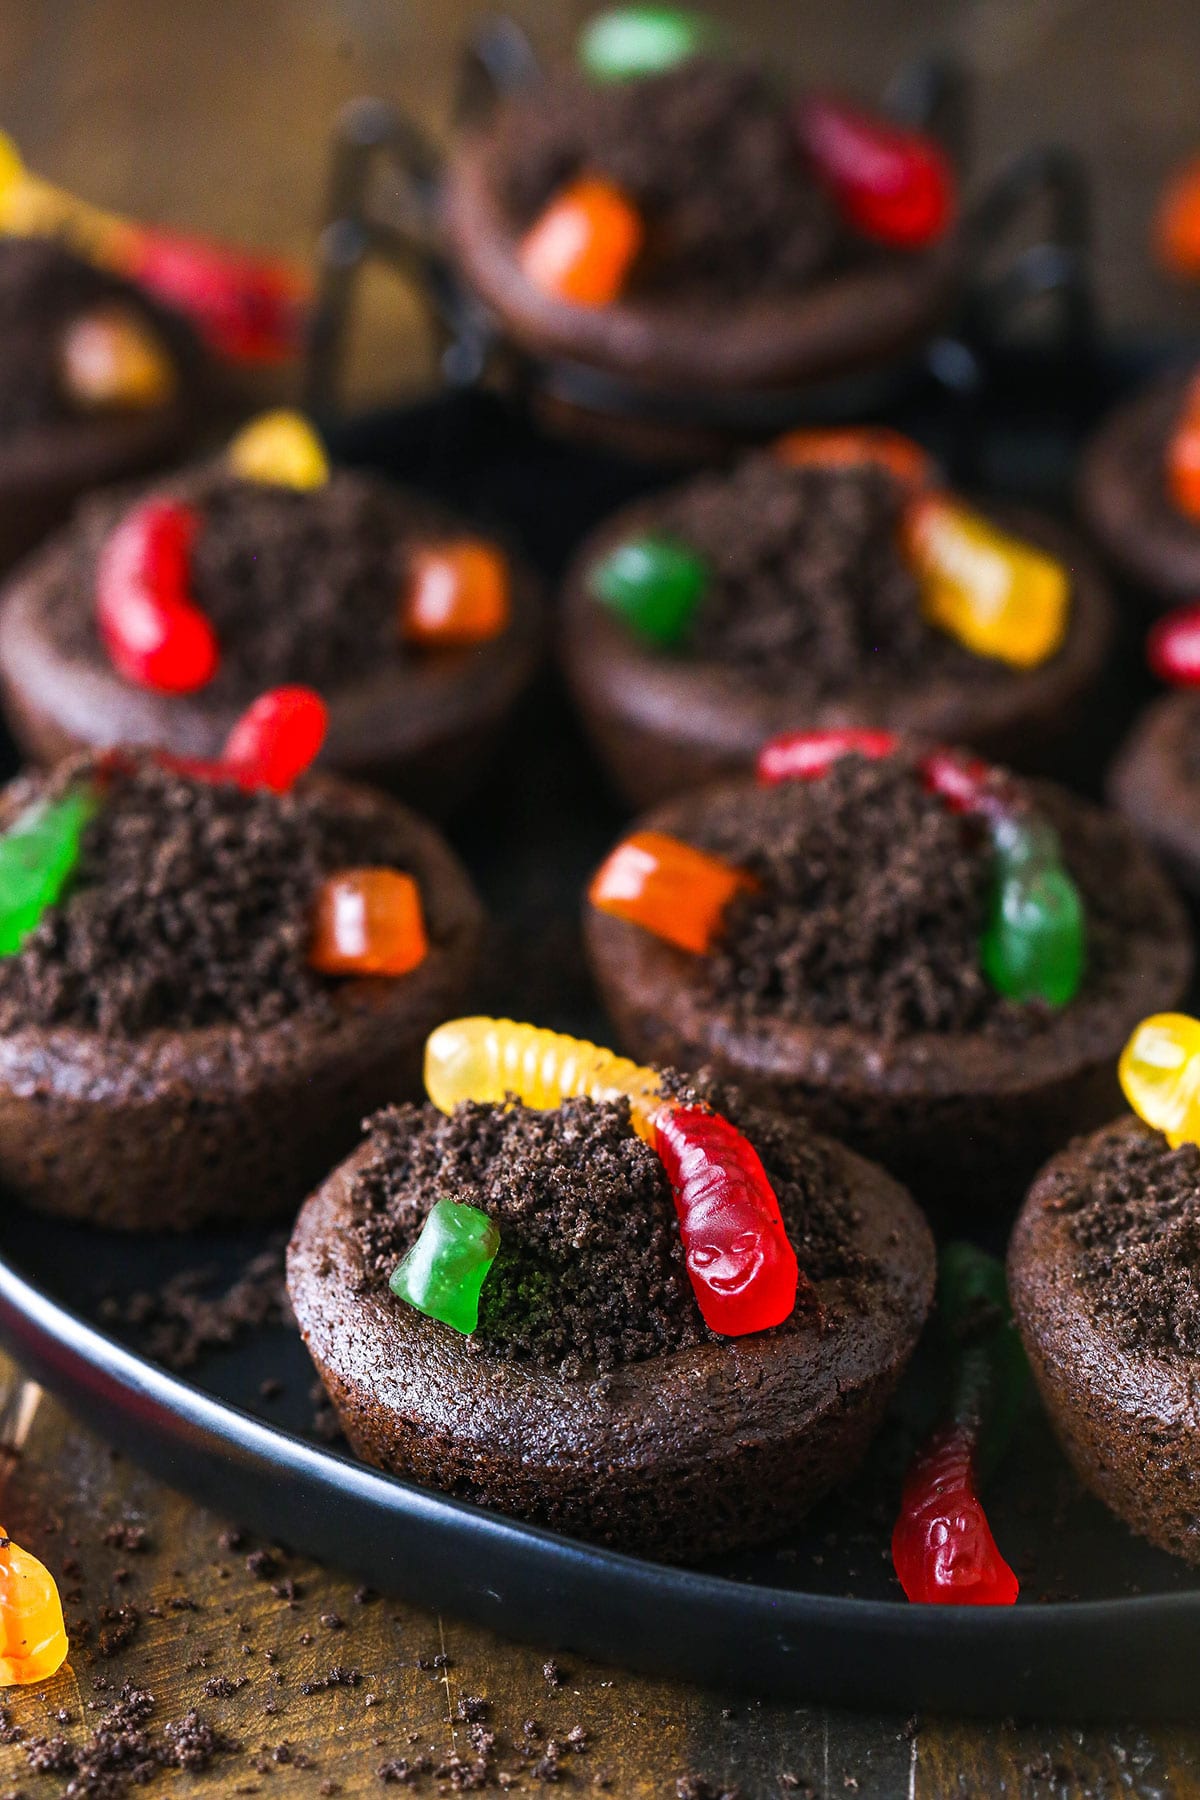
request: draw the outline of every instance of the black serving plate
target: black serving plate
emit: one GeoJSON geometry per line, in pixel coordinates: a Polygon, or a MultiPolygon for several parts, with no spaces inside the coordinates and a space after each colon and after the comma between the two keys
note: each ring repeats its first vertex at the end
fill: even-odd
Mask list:
{"type": "MultiPolygon", "coordinates": [[[[256,1327],[179,1377],[148,1358],[137,1327],[102,1323],[129,1314],[124,1300],[206,1265],[206,1289],[222,1292],[270,1236],[202,1233],[190,1238],[126,1238],[36,1217],[12,1203],[0,1215],[0,1333],[33,1376],[61,1394],[89,1423],[165,1479],[237,1520],[394,1593],[542,1645],[669,1675],[775,1695],[879,1707],[1071,1718],[1194,1716],[1196,1659],[1200,1654],[1200,1579],[1183,1565],[1141,1544],[1077,1487],[1041,1419],[1032,1409],[988,1496],[996,1534],[1023,1580],[1015,1609],[915,1608],[903,1602],[891,1573],[887,1541],[904,1461],[935,1400],[936,1374],[919,1357],[860,1478],[776,1548],[692,1569],[669,1568],[566,1539],[373,1472],[314,1434],[311,1369],[296,1332],[285,1324],[256,1327]]],[[[549,676],[528,701],[486,791],[451,828],[496,920],[480,1008],[604,1037],[578,949],[578,897],[587,872],[621,825],[549,676]]],[[[552,446],[487,395],[469,394],[352,422],[330,435],[339,455],[428,485],[516,536],[551,579],[580,529],[658,476],[584,451],[552,446]]],[[[983,432],[948,416],[934,386],[897,422],[917,429],[962,471],[1061,501],[1075,443],[1102,395],[1153,359],[1140,355],[1072,373],[1017,366],[985,406],[983,432]]]]}

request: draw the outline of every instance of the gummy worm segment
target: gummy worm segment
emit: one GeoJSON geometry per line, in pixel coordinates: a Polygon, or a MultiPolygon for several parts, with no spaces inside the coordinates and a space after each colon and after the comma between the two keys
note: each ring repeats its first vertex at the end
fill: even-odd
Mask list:
{"type": "Polygon", "coordinates": [[[654,1144],[654,1114],[660,1109],[663,1096],[659,1074],[594,1043],[527,1024],[478,1016],[449,1021],[430,1034],[425,1052],[425,1083],[429,1097],[440,1110],[449,1113],[463,1100],[500,1105],[510,1093],[529,1108],[551,1110],[567,1098],[585,1096],[601,1101],[629,1097],[634,1128],[645,1141],[654,1144]]]}

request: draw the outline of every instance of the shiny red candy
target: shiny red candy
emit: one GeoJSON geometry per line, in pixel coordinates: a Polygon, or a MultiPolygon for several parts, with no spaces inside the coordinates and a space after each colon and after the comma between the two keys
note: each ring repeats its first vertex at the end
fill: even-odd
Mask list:
{"type": "Polygon", "coordinates": [[[818,179],[829,191],[846,222],[863,235],[894,248],[912,250],[924,248],[942,237],[953,219],[956,202],[954,174],[946,155],[930,137],[901,127],[834,97],[812,94],[799,106],[796,121],[798,139],[818,179]]]}
{"type": "Polygon", "coordinates": [[[1170,685],[1184,687],[1200,686],[1200,602],[1193,602],[1176,609],[1154,623],[1147,637],[1146,654],[1150,669],[1157,678],[1170,685]]]}
{"type": "Polygon", "coordinates": [[[905,1483],[900,1516],[893,1531],[892,1554],[896,1574],[909,1601],[930,1604],[977,1605],[1011,1605],[1017,1600],[1019,1581],[998,1550],[977,1492],[971,1439],[966,1432],[952,1430],[935,1437],[913,1463],[905,1483]]]}
{"type": "Polygon", "coordinates": [[[277,363],[300,354],[304,331],[307,283],[295,267],[280,260],[254,256],[204,241],[155,230],[139,230],[130,276],[189,318],[214,351],[232,361],[246,363],[277,363]]]}
{"type": "Polygon", "coordinates": [[[175,500],[151,499],[134,508],[111,533],[99,555],[95,593],[96,615],[100,635],[113,666],[129,681],[165,692],[187,693],[206,685],[217,669],[219,648],[210,622],[189,597],[189,554],[200,520],[191,508],[175,500]]]}
{"type": "Polygon", "coordinates": [[[324,701],[312,690],[298,685],[271,690],[258,698],[235,724],[225,745],[220,765],[224,779],[240,779],[247,785],[266,787],[280,792],[289,790],[314,761],[325,738],[329,716],[324,701]]]}
{"type": "Polygon", "coordinates": [[[667,1108],[655,1118],[655,1147],[672,1189],[689,1278],[705,1323],[718,1334],[733,1336],[763,1330],[782,1322],[793,1312],[800,1275],[795,1254],[787,1238],[778,1202],[755,1149],[727,1120],[700,1107],[667,1108]]]}
{"type": "Polygon", "coordinates": [[[899,745],[895,734],[882,730],[845,728],[813,732],[799,732],[784,734],[769,741],[760,751],[756,767],[759,782],[774,784],[789,780],[809,780],[824,775],[835,761],[852,752],[875,761],[892,755],[899,745]]]}

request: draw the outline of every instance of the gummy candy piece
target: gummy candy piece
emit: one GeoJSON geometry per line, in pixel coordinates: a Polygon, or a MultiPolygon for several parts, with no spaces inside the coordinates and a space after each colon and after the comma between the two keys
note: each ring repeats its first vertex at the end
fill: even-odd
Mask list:
{"type": "Polygon", "coordinates": [[[708,22],[686,10],[665,6],[624,6],[603,12],[586,23],[577,40],[577,58],[588,76],[599,82],[616,82],[657,74],[677,66],[695,54],[713,34],[708,22]]]}
{"type": "Polygon", "coordinates": [[[1019,1593],[1018,1579],[997,1548],[976,1484],[973,1449],[968,1431],[955,1429],[934,1437],[912,1463],[903,1490],[900,1515],[893,1530],[892,1555],[896,1573],[907,1599],[915,1603],[953,1605],[1014,1605],[1019,1593]]]}
{"type": "Polygon", "coordinates": [[[39,801],[22,812],[0,836],[0,956],[16,953],[37,926],[45,912],[58,901],[77,864],[84,829],[97,809],[97,798],[89,788],[76,787],[57,801],[39,801]]]}
{"type": "Polygon", "coordinates": [[[942,748],[934,748],[921,758],[919,766],[926,788],[940,797],[951,812],[984,816],[994,822],[1017,808],[1020,802],[1010,780],[1004,773],[980,759],[942,748]]]}
{"type": "Polygon", "coordinates": [[[1157,1014],[1144,1019],[1133,1032],[1119,1059],[1118,1071],[1121,1087],[1133,1111],[1149,1126],[1164,1133],[1172,1149],[1186,1142],[1200,1143],[1200,1021],[1183,1014],[1157,1014]]]}
{"type": "Polygon", "coordinates": [[[787,1238],[778,1202],[755,1149],[727,1120],[701,1107],[670,1107],[658,1114],[654,1146],[670,1181],[690,1280],[703,1318],[712,1331],[733,1337],[777,1326],[793,1312],[800,1277],[795,1254],[787,1238]]]}
{"type": "Polygon", "coordinates": [[[709,950],[719,930],[725,909],[736,894],[755,890],[759,884],[749,874],[662,832],[644,831],[633,834],[614,849],[595,874],[589,888],[589,902],[600,911],[631,922],[685,951],[701,955],[709,950]]]}
{"type": "Polygon", "coordinates": [[[1189,279],[1200,275],[1200,157],[1189,161],[1173,174],[1163,190],[1155,216],[1152,235],[1153,247],[1160,266],[1174,276],[1189,279]]]}
{"type": "Polygon", "coordinates": [[[949,1244],[940,1257],[939,1317],[953,1362],[948,1415],[910,1465],[892,1540],[893,1565],[908,1600],[932,1604],[1011,1605],[1018,1599],[1019,1583],[997,1548],[978,1491],[981,1461],[999,1460],[1029,1388],[1028,1368],[1012,1319],[1002,1264],[971,1244],[949,1244]]]}
{"type": "Polygon", "coordinates": [[[500,1232],[495,1222],[479,1209],[442,1197],[431,1207],[417,1239],[390,1276],[390,1291],[412,1307],[466,1335],[477,1329],[480,1294],[500,1247],[500,1232]]]}
{"type": "Polygon", "coordinates": [[[314,761],[326,737],[329,711],[319,695],[304,686],[286,686],[268,691],[255,700],[232,728],[223,750],[219,767],[225,778],[236,779],[246,786],[265,787],[278,792],[288,791],[314,761]]]}
{"type": "Polygon", "coordinates": [[[429,952],[418,886],[412,876],[387,868],[346,869],[324,880],[316,898],[309,965],[328,975],[403,976],[419,966],[429,952]]]}
{"type": "Polygon", "coordinates": [[[792,780],[810,780],[825,775],[836,761],[849,754],[858,754],[870,760],[885,759],[897,751],[899,739],[889,731],[861,728],[838,728],[820,731],[786,733],[770,740],[760,750],[756,765],[756,777],[763,784],[775,784],[792,780]]]}
{"type": "Polygon", "coordinates": [[[604,307],[620,296],[644,238],[643,223],[635,206],[615,185],[601,178],[583,175],[558,192],[522,239],[519,252],[520,265],[527,279],[540,291],[581,307],[604,307]]]}
{"type": "Polygon", "coordinates": [[[306,491],[325,484],[330,476],[328,459],[320,439],[310,423],[300,414],[287,409],[279,409],[261,414],[240,430],[228,446],[228,460],[235,474],[245,481],[306,491]]]}
{"type": "Polygon", "coordinates": [[[303,348],[310,283],[303,269],[283,259],[229,248],[201,238],[170,233],[159,228],[135,227],[132,240],[121,262],[122,271],[188,318],[215,354],[237,364],[275,365],[298,356],[303,348]]]}
{"type": "Polygon", "coordinates": [[[1056,830],[1042,815],[1028,809],[999,814],[992,820],[991,827],[993,849],[998,872],[1002,879],[1020,874],[1029,875],[1038,870],[1061,868],[1063,863],[1061,840],[1056,830]]]}
{"type": "Polygon", "coordinates": [[[709,567],[703,558],[688,546],[659,534],[650,534],[615,545],[589,570],[589,583],[594,594],[640,636],[663,648],[678,645],[687,635],[709,581],[709,567]]]}
{"type": "Polygon", "coordinates": [[[100,551],[96,581],[97,626],[112,664],[127,680],[162,691],[180,693],[194,691],[209,682],[216,670],[219,653],[211,624],[189,598],[189,557],[200,519],[190,507],[171,499],[150,499],[132,509],[112,532],[100,551]]]}
{"type": "Polygon", "coordinates": [[[922,589],[922,609],[927,620],[974,652],[1022,668],[1037,667],[1060,648],[1067,628],[1070,581],[1064,566],[1032,546],[995,528],[986,519],[939,494],[928,494],[910,501],[902,526],[903,545],[922,589]]]}
{"type": "Polygon", "coordinates": [[[52,1677],[65,1661],[69,1649],[60,1597],[54,1579],[43,1564],[12,1541],[0,1526],[0,1575],[0,1686],[33,1684],[52,1677]]]}
{"type": "Polygon", "coordinates": [[[999,872],[992,908],[981,942],[981,960],[986,976],[998,994],[1020,1001],[1040,999],[1055,1007],[1067,1004],[1078,991],[1084,968],[1085,932],[1083,908],[1077,888],[1064,867],[1035,864],[1031,867],[999,872]]]}
{"type": "Polygon", "coordinates": [[[416,549],[411,559],[408,586],[401,605],[401,635],[409,642],[430,647],[455,647],[486,641],[499,635],[507,627],[510,616],[509,579],[505,559],[495,547],[482,542],[468,541],[416,549]]]}
{"type": "Polygon", "coordinates": [[[1200,602],[1192,602],[1174,609],[1153,623],[1147,638],[1147,660],[1153,675],[1172,686],[1189,687],[1200,686],[1200,602]]]}
{"type": "Polygon", "coordinates": [[[173,397],[177,386],[175,368],[154,330],[129,307],[113,305],[76,317],[65,326],[60,344],[60,378],[65,393],[73,403],[89,411],[141,411],[162,406],[173,397]]]}
{"type": "Polygon", "coordinates": [[[1165,464],[1166,482],[1171,498],[1178,509],[1190,518],[1200,518],[1200,380],[1194,379],[1189,385],[1184,402],[1167,442],[1165,464]]]}
{"type": "Polygon", "coordinates": [[[511,1020],[476,1016],[449,1021],[436,1029],[426,1042],[424,1073],[426,1089],[432,1103],[447,1114],[463,1101],[499,1105],[510,1093],[529,1108],[551,1110],[568,1097],[585,1096],[601,1101],[629,1097],[634,1128],[645,1141],[654,1143],[653,1117],[662,1104],[661,1079],[657,1072],[585,1040],[511,1020]]]}
{"type": "Polygon", "coordinates": [[[216,353],[238,362],[275,363],[297,355],[302,347],[309,282],[302,270],[279,259],[259,256],[138,224],[89,204],[26,170],[13,141],[0,133],[0,234],[60,238],[81,256],[141,284],[173,308],[186,314],[216,353]]]}
{"type": "Polygon", "coordinates": [[[797,107],[796,128],[799,142],[819,181],[826,187],[846,223],[865,236],[896,249],[920,250],[942,238],[951,222],[956,206],[955,181],[950,163],[941,148],[928,136],[896,125],[835,97],[811,94],[797,107]]]}
{"type": "Polygon", "coordinates": [[[880,426],[833,428],[803,428],[788,432],[776,440],[773,446],[774,454],[788,465],[798,467],[852,468],[873,465],[881,466],[906,488],[914,492],[931,485],[934,478],[934,462],[922,446],[900,432],[880,426]]]}

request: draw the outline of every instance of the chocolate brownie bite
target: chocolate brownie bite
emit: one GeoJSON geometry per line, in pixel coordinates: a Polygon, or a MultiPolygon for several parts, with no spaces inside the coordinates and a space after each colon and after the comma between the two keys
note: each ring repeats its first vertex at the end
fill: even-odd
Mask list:
{"type": "Polygon", "coordinates": [[[825,95],[784,93],[767,71],[724,51],[698,28],[669,66],[597,70],[584,30],[574,64],[555,67],[534,87],[507,98],[459,132],[446,169],[443,215],[449,250],[465,280],[520,348],[538,358],[570,358],[648,395],[749,392],[816,382],[891,361],[930,331],[952,302],[962,262],[954,222],[954,177],[938,146],[825,95]],[[828,166],[830,136],[860,168],[882,133],[913,205],[904,220],[873,215],[854,183],[859,169],[828,166]]]}
{"type": "Polygon", "coordinates": [[[288,793],[166,766],[153,758],[121,755],[74,759],[11,784],[0,798],[0,856],[5,904],[0,922],[0,1180],[11,1193],[43,1210],[120,1228],[180,1230],[209,1222],[260,1219],[294,1206],[318,1174],[353,1144],[363,1112],[414,1087],[424,1035],[461,998],[471,978],[481,933],[481,908],[459,863],[435,831],[396,801],[330,777],[310,777],[288,793]],[[406,906],[410,954],[371,957],[380,926],[376,896],[380,878],[406,906]]]}
{"type": "Polygon", "coordinates": [[[915,1344],[933,1297],[933,1241],[909,1195],[881,1170],[794,1120],[766,1117],[704,1077],[667,1084],[672,1103],[718,1111],[754,1147],[801,1272],[794,1307],[773,1328],[719,1336],[701,1314],[665,1162],[636,1127],[628,1096],[607,1088],[536,1111],[518,1099],[391,1108],[369,1121],[366,1141],[303,1206],[288,1253],[288,1290],[301,1330],[352,1446],[370,1463],[465,1499],[626,1550],[687,1561],[777,1536],[856,1466],[915,1344]],[[406,1302],[398,1268],[431,1229],[434,1205],[474,1213],[499,1239],[478,1296],[477,1318],[456,1328],[406,1302]]]}
{"type": "Polygon", "coordinates": [[[806,1113],[818,1126],[891,1167],[922,1201],[956,1217],[985,1204],[1016,1204],[1033,1172],[1067,1136],[1111,1117],[1117,1098],[1113,1061],[1132,1025],[1148,1008],[1173,1005],[1187,986],[1193,955],[1182,906],[1124,821],[1045,783],[1028,785],[937,753],[891,744],[891,754],[841,754],[811,779],[719,784],[669,802],[643,818],[593,882],[584,926],[590,963],[623,1046],[646,1060],[712,1065],[766,1106],[806,1113]],[[699,875],[680,875],[661,918],[645,910],[645,874],[697,855],[704,858],[699,875]],[[678,922],[694,914],[707,882],[712,895],[701,929],[685,948],[678,922]],[[953,784],[966,771],[974,798],[953,784]]]}
{"type": "Polygon", "coordinates": [[[1195,369],[1169,373],[1114,409],[1084,453],[1078,484],[1079,507],[1092,536],[1148,606],[1158,611],[1194,597],[1200,589],[1200,492],[1188,475],[1189,435],[1195,432],[1195,369]]]}
{"type": "Polygon", "coordinates": [[[1049,769],[1075,746],[1111,645],[1114,612],[1102,578],[1066,530],[1022,509],[997,509],[993,523],[1063,570],[1069,587],[1064,624],[1053,647],[1024,666],[975,647],[930,614],[923,579],[905,540],[906,524],[919,504],[910,478],[884,460],[929,466],[918,446],[889,432],[796,433],[802,460],[789,460],[789,441],[619,512],[583,546],[565,582],[563,656],[570,685],[597,752],[618,790],[635,805],[647,805],[704,782],[749,771],[763,742],[788,728],[883,727],[966,744],[1019,767],[1049,769]],[[660,603],[690,574],[692,587],[669,619],[644,615],[655,585],[660,603]]]}
{"type": "Polygon", "coordinates": [[[1172,1149],[1165,1136],[1134,1117],[1126,1117],[1072,1144],[1043,1170],[1025,1201],[1009,1250],[1009,1277],[1014,1309],[1040,1393],[1058,1437],[1082,1480],[1132,1529],[1167,1551],[1200,1565],[1200,1432],[1193,1403],[1200,1344],[1200,1308],[1195,1279],[1200,1233],[1200,1150],[1190,1141],[1172,1149]]]}
{"type": "Polygon", "coordinates": [[[80,495],[95,486],[140,474],[168,461],[186,442],[205,403],[209,377],[207,361],[190,327],[129,282],[78,257],[51,239],[2,237],[0,249],[0,566],[11,564],[64,518],[80,495]]]}
{"type": "Polygon", "coordinates": [[[0,681],[13,730],[29,756],[46,763],[72,750],[121,743],[159,745],[186,756],[214,757],[249,698],[264,688],[297,683],[319,689],[330,710],[324,765],[387,786],[435,812],[456,803],[479,775],[540,654],[540,607],[530,576],[505,553],[430,501],[364,473],[330,469],[312,428],[295,414],[266,414],[240,434],[224,455],[143,491],[97,495],[60,536],[18,574],[0,603],[0,681]],[[170,617],[179,589],[212,645],[205,664],[178,677],[125,654],[113,637],[112,612],[140,605],[146,589],[170,617]],[[179,546],[170,567],[160,541],[172,529],[179,546]]]}
{"type": "Polygon", "coordinates": [[[1192,900],[1200,899],[1200,696],[1194,692],[1176,692],[1160,697],[1142,713],[1121,748],[1109,774],[1108,785],[1113,803],[1157,854],[1192,900]]]}

